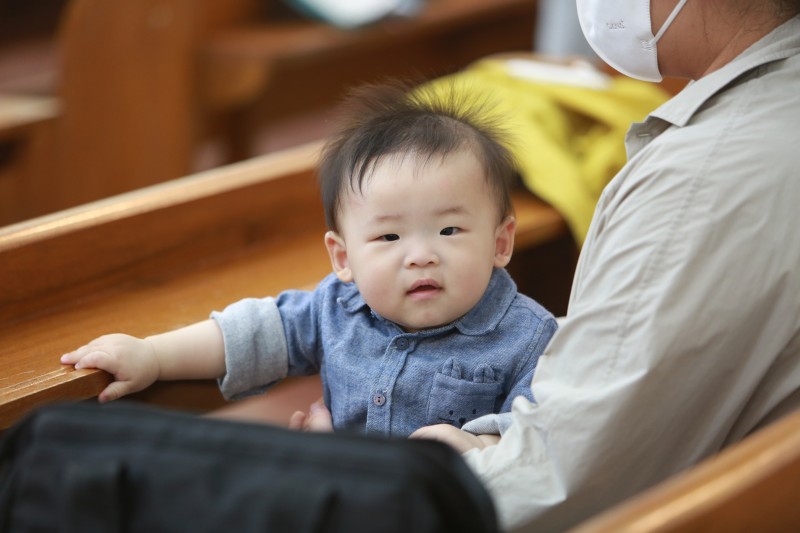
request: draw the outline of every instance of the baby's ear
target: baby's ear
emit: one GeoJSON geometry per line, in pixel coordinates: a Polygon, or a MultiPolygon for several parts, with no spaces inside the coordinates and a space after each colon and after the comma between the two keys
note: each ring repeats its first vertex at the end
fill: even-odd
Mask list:
{"type": "Polygon", "coordinates": [[[496,229],[495,238],[495,249],[494,266],[503,268],[508,265],[512,256],[514,245],[514,241],[516,225],[516,221],[514,216],[507,216],[496,229]]]}
{"type": "Polygon", "coordinates": [[[326,248],[328,251],[334,273],[336,274],[340,281],[347,283],[353,281],[353,277],[352,272],[349,267],[345,242],[340,235],[333,231],[328,231],[325,235],[324,239],[326,248]]]}

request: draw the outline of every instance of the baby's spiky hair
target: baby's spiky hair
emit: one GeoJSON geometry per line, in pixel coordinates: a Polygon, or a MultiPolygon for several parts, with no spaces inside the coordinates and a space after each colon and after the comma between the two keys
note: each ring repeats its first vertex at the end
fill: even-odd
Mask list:
{"type": "Polygon", "coordinates": [[[327,224],[330,229],[337,230],[337,220],[341,197],[347,187],[353,192],[359,191],[379,160],[386,156],[411,155],[424,164],[434,157],[444,157],[460,150],[470,150],[481,164],[489,187],[496,196],[501,217],[511,214],[510,188],[515,176],[515,165],[507,145],[501,121],[487,96],[481,97],[463,87],[422,86],[415,88],[406,82],[393,81],[380,84],[362,86],[351,91],[342,108],[345,114],[338,132],[328,141],[323,152],[319,172],[319,178],[327,224]]]}

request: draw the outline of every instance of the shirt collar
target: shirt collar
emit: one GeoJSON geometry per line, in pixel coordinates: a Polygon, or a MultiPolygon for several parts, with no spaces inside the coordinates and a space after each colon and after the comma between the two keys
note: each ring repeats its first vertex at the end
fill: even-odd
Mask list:
{"type": "MultiPolygon", "coordinates": [[[[494,329],[499,323],[514,299],[517,292],[515,284],[506,270],[501,268],[494,268],[487,288],[480,300],[469,312],[452,323],[442,327],[424,331],[419,333],[438,332],[448,329],[455,328],[465,335],[482,335],[494,329]]],[[[361,295],[356,289],[354,284],[350,284],[353,290],[347,295],[339,298],[339,302],[345,310],[351,313],[355,313],[368,306],[361,295]]]]}
{"type": "Polygon", "coordinates": [[[453,323],[460,332],[466,335],[482,335],[496,328],[498,324],[506,313],[517,293],[517,287],[506,270],[502,268],[494,268],[489,284],[481,299],[468,313],[453,323]]]}

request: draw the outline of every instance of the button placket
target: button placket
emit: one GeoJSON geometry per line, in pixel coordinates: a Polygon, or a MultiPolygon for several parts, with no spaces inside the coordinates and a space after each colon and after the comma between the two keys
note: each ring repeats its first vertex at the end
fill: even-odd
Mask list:
{"type": "Polygon", "coordinates": [[[367,427],[368,431],[381,431],[387,434],[391,434],[392,428],[391,421],[392,405],[390,401],[395,382],[404,367],[409,351],[414,349],[414,340],[399,334],[387,345],[382,366],[376,380],[372,384],[370,396],[368,402],[367,427]]]}
{"type": "MultiPolygon", "coordinates": [[[[375,406],[380,407],[384,406],[388,400],[386,395],[387,393],[387,388],[383,388],[376,391],[372,396],[372,402],[375,406]]],[[[393,340],[394,348],[399,351],[404,352],[412,346],[412,342],[406,337],[400,337],[393,340]]],[[[398,368],[402,368],[402,364],[398,368]]]]}

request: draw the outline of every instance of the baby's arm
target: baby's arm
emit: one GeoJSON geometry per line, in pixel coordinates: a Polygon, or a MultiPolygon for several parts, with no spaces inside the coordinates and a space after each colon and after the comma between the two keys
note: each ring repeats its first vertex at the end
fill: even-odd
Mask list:
{"type": "Polygon", "coordinates": [[[101,369],[113,375],[115,379],[98,397],[100,402],[106,402],[146,388],[157,380],[196,379],[210,379],[222,377],[225,373],[224,345],[221,331],[214,320],[207,320],[180,329],[142,339],[122,334],[105,335],[76,350],[60,357],[62,364],[74,364],[76,369],[89,368],[101,369]]]}

